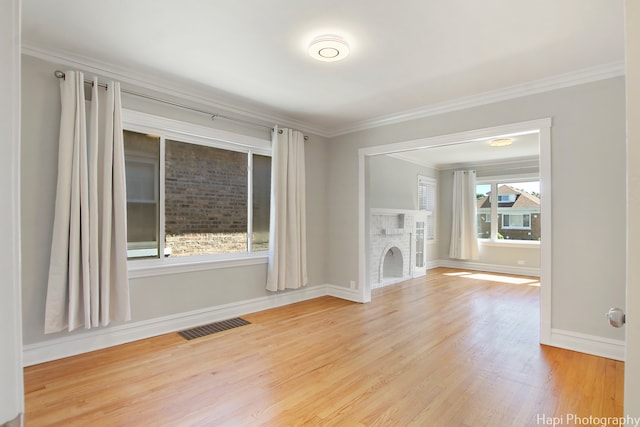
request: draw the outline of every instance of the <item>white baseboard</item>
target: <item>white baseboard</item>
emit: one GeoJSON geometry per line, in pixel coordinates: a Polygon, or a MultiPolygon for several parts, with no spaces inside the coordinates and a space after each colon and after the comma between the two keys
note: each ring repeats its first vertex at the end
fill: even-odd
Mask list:
{"type": "MultiPolygon", "coordinates": [[[[284,293],[267,296],[149,320],[123,324],[104,329],[89,331],[23,346],[24,367],[143,339],[247,314],[324,296],[330,296],[360,303],[362,301],[360,290],[326,284],[284,293]]],[[[625,354],[625,341],[611,339],[556,329],[551,329],[551,336],[544,344],[566,349],[623,361],[625,354]]],[[[455,268],[473,268],[456,266],[455,268]]],[[[493,271],[485,269],[481,271],[493,271]]]]}
{"type": "Polygon", "coordinates": [[[579,352],[621,361],[625,361],[625,342],[622,340],[618,340],[574,332],[556,329],[551,329],[551,338],[548,343],[548,345],[579,352]]]}
{"type": "Polygon", "coordinates": [[[540,268],[516,266],[501,265],[482,263],[471,261],[447,260],[437,260],[429,262],[429,268],[442,267],[480,271],[518,275],[540,277],[540,268]]]}
{"type": "Polygon", "coordinates": [[[426,266],[427,270],[428,270],[442,266],[440,264],[440,260],[428,260],[426,264],[426,266]]]}
{"type": "Polygon", "coordinates": [[[104,329],[91,330],[24,346],[23,351],[24,366],[29,366],[147,338],[190,328],[243,315],[328,295],[360,303],[360,291],[333,285],[321,285],[311,287],[208,308],[154,319],[117,325],[104,329]]]}
{"type": "Polygon", "coordinates": [[[326,291],[326,295],[331,296],[342,299],[360,303],[363,303],[361,293],[359,290],[333,285],[325,285],[326,291]]]}
{"type": "MultiPolygon", "coordinates": [[[[622,340],[617,340],[569,331],[551,328],[541,324],[541,343],[547,345],[616,360],[624,361],[625,355],[625,342],[622,340]],[[551,330],[550,335],[542,333],[545,330],[551,330]]],[[[449,260],[432,261],[428,268],[443,267],[510,274],[540,277],[540,273],[538,268],[534,268],[517,266],[503,266],[465,261],[449,260]]]]}
{"type": "MultiPolygon", "coordinates": [[[[1,424],[0,425],[2,427],[22,427],[24,424],[23,415],[24,414],[20,413],[12,420],[7,421],[1,424]]],[[[0,423],[2,422],[1,420],[0,423]]]]}

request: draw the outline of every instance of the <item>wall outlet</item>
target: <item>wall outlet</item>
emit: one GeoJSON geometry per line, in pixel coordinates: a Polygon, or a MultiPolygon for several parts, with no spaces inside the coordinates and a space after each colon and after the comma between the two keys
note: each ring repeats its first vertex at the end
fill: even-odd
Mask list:
{"type": "Polygon", "coordinates": [[[356,289],[356,282],[353,280],[351,280],[350,283],[350,288],[352,289],[356,289]]]}
{"type": "Polygon", "coordinates": [[[525,261],[523,260],[518,260],[517,263],[519,265],[525,265],[525,261]]]}

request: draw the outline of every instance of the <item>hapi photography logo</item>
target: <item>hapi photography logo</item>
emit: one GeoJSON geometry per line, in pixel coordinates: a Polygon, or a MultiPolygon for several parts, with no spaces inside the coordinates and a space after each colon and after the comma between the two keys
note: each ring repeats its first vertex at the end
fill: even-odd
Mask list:
{"type": "Polygon", "coordinates": [[[632,417],[628,415],[623,417],[611,417],[583,416],[575,414],[568,414],[552,416],[548,416],[545,414],[538,414],[536,417],[536,425],[545,426],[587,426],[600,427],[625,426],[640,427],[640,417],[632,417]]]}

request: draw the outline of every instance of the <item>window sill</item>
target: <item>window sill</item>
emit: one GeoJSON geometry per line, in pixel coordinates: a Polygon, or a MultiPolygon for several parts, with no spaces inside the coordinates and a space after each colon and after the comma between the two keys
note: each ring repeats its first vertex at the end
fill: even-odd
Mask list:
{"type": "Polygon", "coordinates": [[[540,247],[540,241],[516,241],[504,240],[494,241],[487,239],[478,239],[479,246],[498,247],[521,248],[527,248],[536,249],[540,247]]]}
{"type": "Polygon", "coordinates": [[[134,260],[128,260],[128,271],[130,279],[159,276],[170,274],[188,273],[192,272],[228,268],[267,264],[268,260],[268,256],[267,252],[260,252],[251,254],[238,254],[210,257],[203,256],[201,257],[196,256],[192,257],[160,259],[134,260]]]}

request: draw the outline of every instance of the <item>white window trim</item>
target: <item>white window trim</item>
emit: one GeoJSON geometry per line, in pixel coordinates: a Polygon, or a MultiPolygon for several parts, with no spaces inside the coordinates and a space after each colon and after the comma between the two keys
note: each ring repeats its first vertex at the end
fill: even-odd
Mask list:
{"type": "Polygon", "coordinates": [[[123,109],[122,114],[123,127],[127,130],[156,134],[160,130],[167,139],[177,138],[181,141],[219,148],[224,148],[235,151],[246,152],[252,149],[255,154],[271,155],[271,140],[247,136],[189,123],[131,110],[123,109]]]}
{"type": "Polygon", "coordinates": [[[477,239],[480,246],[492,247],[529,248],[535,249],[540,247],[540,241],[536,241],[532,240],[530,241],[524,240],[517,240],[501,239],[494,241],[487,239],[477,239]]]}
{"type": "MultiPolygon", "coordinates": [[[[165,234],[164,225],[165,221],[164,202],[164,169],[165,155],[164,146],[166,139],[246,153],[250,159],[252,154],[271,156],[271,141],[250,136],[242,135],[131,110],[123,109],[123,129],[131,131],[151,134],[160,136],[160,164],[159,169],[160,201],[160,221],[159,250],[166,255],[159,258],[150,258],[132,259],[128,261],[129,278],[151,277],[163,275],[216,269],[266,264],[268,259],[268,251],[251,252],[251,233],[248,233],[248,252],[189,256],[171,258],[167,257],[164,241],[165,234]]],[[[251,187],[251,164],[249,164],[248,173],[248,182],[251,187]]],[[[248,188],[248,204],[250,210],[252,201],[251,193],[248,188]]],[[[251,222],[251,210],[247,223],[251,222]]]]}
{"type": "Polygon", "coordinates": [[[267,264],[268,260],[268,256],[266,252],[255,252],[253,253],[238,253],[232,254],[210,255],[174,258],[166,258],[163,263],[156,259],[144,259],[129,261],[128,266],[129,278],[138,278],[159,276],[170,274],[186,273],[200,271],[267,264]]]}

